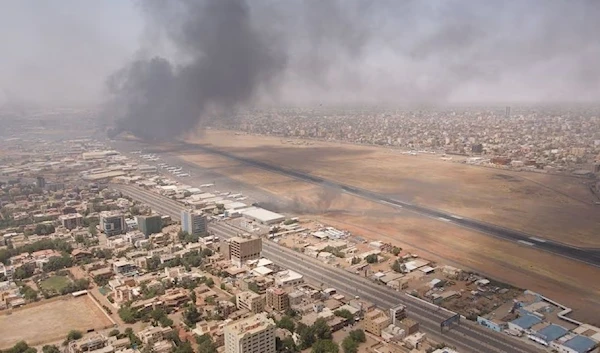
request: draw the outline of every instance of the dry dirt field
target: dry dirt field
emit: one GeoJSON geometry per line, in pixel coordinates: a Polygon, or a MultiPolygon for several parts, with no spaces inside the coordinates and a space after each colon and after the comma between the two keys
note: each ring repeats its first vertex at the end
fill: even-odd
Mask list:
{"type": "Polygon", "coordinates": [[[0,349],[5,349],[10,347],[20,340],[24,340],[31,346],[60,340],[65,337],[70,330],[79,330],[85,332],[91,329],[101,329],[111,326],[110,321],[88,296],[81,296],[75,298],[68,296],[58,298],[31,304],[19,309],[13,310],[10,314],[4,310],[0,315],[0,349]]]}
{"type": "MultiPolygon", "coordinates": [[[[402,155],[396,151],[369,147],[317,142],[309,146],[290,145],[279,138],[239,135],[230,132],[208,131],[200,142],[245,156],[308,171],[317,175],[355,185],[396,195],[402,199],[534,233],[540,236],[580,246],[600,247],[600,209],[588,204],[590,199],[580,179],[513,172],[440,161],[439,157],[402,155]]],[[[281,196],[290,201],[287,209],[278,211],[294,213],[348,230],[370,239],[377,239],[397,244],[433,260],[473,270],[520,287],[540,292],[574,308],[576,318],[598,322],[600,313],[600,296],[599,270],[577,262],[497,239],[442,222],[395,209],[239,163],[225,158],[194,151],[180,151],[181,157],[222,174],[281,196]]]]}

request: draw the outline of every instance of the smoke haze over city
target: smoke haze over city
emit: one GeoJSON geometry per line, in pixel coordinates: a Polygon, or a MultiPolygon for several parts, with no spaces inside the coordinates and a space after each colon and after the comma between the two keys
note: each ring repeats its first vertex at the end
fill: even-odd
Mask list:
{"type": "Polygon", "coordinates": [[[530,102],[535,103],[572,102],[594,102],[600,98],[600,25],[596,19],[600,13],[600,3],[593,1],[452,1],[438,2],[416,1],[285,1],[255,0],[197,1],[175,1],[105,2],[89,7],[70,0],[45,7],[30,1],[8,2],[0,18],[8,29],[1,36],[6,46],[0,72],[0,103],[31,102],[47,104],[104,103],[105,112],[129,125],[144,121],[168,134],[185,131],[201,117],[251,104],[305,104],[384,103],[401,105],[428,104],[530,102]]]}

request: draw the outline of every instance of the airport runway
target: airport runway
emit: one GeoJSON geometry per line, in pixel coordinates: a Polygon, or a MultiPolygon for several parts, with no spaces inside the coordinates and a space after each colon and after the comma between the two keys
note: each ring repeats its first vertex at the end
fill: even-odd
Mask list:
{"type": "Polygon", "coordinates": [[[545,251],[582,262],[600,268],[600,249],[585,249],[546,239],[542,236],[538,236],[473,219],[467,218],[430,208],[391,198],[383,194],[326,179],[303,172],[236,155],[228,152],[197,144],[187,144],[183,146],[188,149],[195,149],[237,161],[241,163],[273,172],[325,187],[340,189],[346,193],[381,204],[403,209],[444,222],[451,223],[468,229],[516,243],[520,245],[545,251]]]}
{"type": "MultiPolygon", "coordinates": [[[[486,329],[465,320],[454,326],[447,332],[441,334],[440,323],[454,314],[444,309],[439,309],[434,305],[417,299],[382,285],[377,285],[367,279],[340,269],[322,263],[313,258],[284,247],[270,241],[263,240],[263,255],[282,267],[294,270],[304,275],[310,281],[316,283],[324,283],[337,289],[347,295],[358,296],[377,305],[384,310],[402,304],[406,306],[408,315],[419,322],[422,330],[434,339],[456,347],[460,352],[521,353],[528,353],[541,352],[536,346],[522,342],[515,338],[486,329]]],[[[138,187],[126,185],[111,185],[111,187],[124,193],[148,205],[156,211],[178,219],[180,212],[184,207],[176,201],[138,187]]],[[[212,233],[222,238],[228,238],[234,236],[243,231],[223,222],[212,222],[208,224],[212,233]]]]}

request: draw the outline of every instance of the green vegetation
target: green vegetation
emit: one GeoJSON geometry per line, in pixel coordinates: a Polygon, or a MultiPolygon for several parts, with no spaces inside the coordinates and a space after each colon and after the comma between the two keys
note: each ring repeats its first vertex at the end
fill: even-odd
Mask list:
{"type": "Polygon", "coordinates": [[[45,224],[39,223],[41,224],[37,224],[35,228],[34,233],[38,235],[47,235],[51,234],[55,232],[55,228],[54,225],[50,224],[45,224]]]}
{"type": "Polygon", "coordinates": [[[337,353],[339,352],[339,348],[337,344],[330,339],[318,339],[312,346],[312,348],[311,353],[337,353]]]}
{"type": "Polygon", "coordinates": [[[293,224],[298,223],[298,220],[296,219],[288,219],[283,222],[284,225],[289,225],[293,224]]]}
{"type": "Polygon", "coordinates": [[[360,263],[361,261],[362,260],[358,257],[353,257],[351,261],[351,265],[355,265],[360,263]]]}
{"type": "Polygon", "coordinates": [[[42,352],[45,353],[61,353],[61,352],[57,346],[53,345],[44,345],[42,348],[42,352]]]}
{"type": "Polygon", "coordinates": [[[379,262],[378,261],[378,255],[374,254],[371,254],[365,257],[365,261],[370,264],[379,262]]]}
{"type": "Polygon", "coordinates": [[[326,252],[328,252],[339,258],[343,258],[345,257],[345,253],[338,249],[331,246],[328,246],[324,248],[325,253],[326,252]]]}
{"type": "Polygon", "coordinates": [[[277,327],[284,329],[286,329],[292,333],[294,332],[295,328],[295,323],[292,318],[286,315],[285,314],[277,323],[277,327]]]}
{"type": "Polygon", "coordinates": [[[352,320],[354,317],[352,313],[348,310],[346,309],[342,309],[340,310],[336,310],[334,311],[334,315],[345,318],[347,320],[352,320]]]}
{"type": "Polygon", "coordinates": [[[198,353],[217,353],[217,348],[214,343],[211,336],[210,336],[206,334],[205,335],[199,336],[196,337],[196,341],[198,345],[198,353]]]}
{"type": "Polygon", "coordinates": [[[391,269],[396,272],[400,273],[403,272],[402,269],[402,263],[399,259],[395,260],[391,266],[391,269]]]}
{"type": "Polygon", "coordinates": [[[82,332],[77,330],[70,330],[68,334],[65,341],[65,345],[69,342],[81,339],[83,336],[82,332]]]}
{"type": "MultiPolygon", "coordinates": [[[[300,344],[299,348],[303,350],[307,348],[312,347],[315,342],[319,340],[330,340],[332,337],[331,329],[327,324],[326,320],[322,318],[318,318],[312,326],[307,326],[301,322],[297,324],[296,332],[300,337],[300,344]]],[[[321,343],[323,344],[328,345],[325,343],[321,343]]]]}
{"type": "Polygon", "coordinates": [[[359,329],[349,332],[348,336],[342,341],[342,346],[344,353],[357,353],[360,343],[366,342],[366,336],[363,330],[359,329]]]}
{"type": "Polygon", "coordinates": [[[39,283],[39,287],[43,290],[51,292],[61,293],[63,289],[67,287],[71,282],[69,278],[65,276],[53,276],[39,283]]]}
{"type": "Polygon", "coordinates": [[[26,300],[30,301],[34,301],[37,300],[38,296],[38,292],[26,285],[24,285],[21,290],[21,292],[26,300]]]}
{"type": "Polygon", "coordinates": [[[17,343],[11,348],[4,350],[0,351],[2,353],[37,353],[37,351],[35,348],[28,346],[28,344],[24,341],[20,341],[17,343]]]}
{"type": "Polygon", "coordinates": [[[291,337],[287,337],[282,340],[277,337],[276,338],[276,350],[277,352],[286,353],[294,353],[299,352],[299,350],[294,341],[291,337]]]}
{"type": "Polygon", "coordinates": [[[190,328],[194,328],[196,323],[198,322],[202,319],[202,315],[201,314],[197,309],[194,303],[192,303],[182,314],[182,319],[185,324],[190,328]]]}
{"type": "Polygon", "coordinates": [[[0,249],[0,261],[8,266],[10,257],[18,255],[24,253],[31,253],[37,251],[51,249],[70,254],[73,249],[70,244],[63,240],[57,239],[53,240],[49,239],[43,239],[30,244],[24,245],[15,249],[0,249]]]}
{"type": "Polygon", "coordinates": [[[349,332],[349,337],[360,343],[362,343],[366,342],[366,336],[363,330],[362,329],[358,329],[349,332]]]}
{"type": "Polygon", "coordinates": [[[390,252],[395,256],[397,256],[401,253],[402,249],[402,248],[395,246],[393,247],[392,248],[390,252]]]}

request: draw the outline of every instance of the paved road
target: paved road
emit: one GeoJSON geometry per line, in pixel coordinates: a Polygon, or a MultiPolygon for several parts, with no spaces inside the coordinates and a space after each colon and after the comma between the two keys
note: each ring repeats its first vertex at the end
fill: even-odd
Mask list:
{"type": "MultiPolygon", "coordinates": [[[[487,352],[526,353],[541,352],[537,347],[522,342],[514,338],[483,328],[465,320],[444,334],[440,334],[440,322],[453,315],[445,310],[439,310],[433,306],[384,286],[379,286],[368,280],[343,270],[326,265],[312,258],[266,240],[263,244],[263,255],[277,264],[301,273],[307,278],[318,283],[326,283],[345,293],[358,296],[372,302],[383,309],[387,309],[400,304],[406,305],[409,315],[420,322],[421,330],[436,339],[457,347],[462,352],[472,352],[476,353],[487,352]]],[[[119,185],[114,187],[126,194],[147,204],[157,211],[177,218],[184,207],[175,201],[137,187],[119,185]]],[[[210,230],[220,237],[226,238],[236,235],[240,230],[221,222],[211,222],[210,230]]]]}

